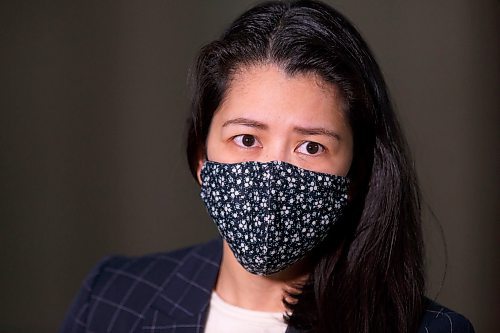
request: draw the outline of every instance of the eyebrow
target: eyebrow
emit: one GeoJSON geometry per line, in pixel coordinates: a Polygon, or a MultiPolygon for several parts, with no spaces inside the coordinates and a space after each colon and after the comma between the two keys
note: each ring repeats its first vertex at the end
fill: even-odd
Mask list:
{"type": "Polygon", "coordinates": [[[241,125],[255,128],[264,130],[268,129],[268,126],[264,123],[249,119],[245,118],[237,118],[226,121],[221,127],[225,127],[229,125],[241,125]]]}
{"type": "MultiPolygon", "coordinates": [[[[337,140],[340,140],[340,135],[333,131],[320,127],[309,128],[307,127],[294,127],[294,131],[300,134],[305,135],[323,135],[331,137],[337,140]]],[[[223,123],[222,128],[231,125],[241,125],[255,128],[263,130],[268,130],[268,125],[258,121],[246,118],[234,118],[236,119],[231,119],[223,123]]]]}
{"type": "Polygon", "coordinates": [[[333,131],[323,128],[310,128],[300,127],[296,127],[295,126],[294,131],[299,133],[303,135],[324,135],[329,136],[337,140],[340,140],[340,135],[333,131]]]}

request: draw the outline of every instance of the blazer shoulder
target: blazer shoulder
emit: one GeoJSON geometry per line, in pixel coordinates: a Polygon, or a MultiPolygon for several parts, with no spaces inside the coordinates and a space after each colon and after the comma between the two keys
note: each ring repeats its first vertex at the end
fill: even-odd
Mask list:
{"type": "Polygon", "coordinates": [[[117,293],[122,295],[124,290],[133,286],[143,286],[158,290],[165,281],[168,280],[169,276],[178,269],[184,266],[188,258],[195,256],[202,258],[213,251],[206,249],[219,246],[218,240],[214,240],[206,243],[186,247],[172,251],[150,254],[138,257],[115,256],[107,258],[99,264],[97,269],[94,269],[91,278],[93,278],[93,292],[100,294],[102,289],[106,289],[109,293],[114,288],[118,288],[117,293]]]}
{"type": "Polygon", "coordinates": [[[85,279],[64,320],[61,332],[107,331],[122,332],[121,328],[128,327],[127,332],[132,327],[137,326],[143,318],[144,309],[148,307],[176,271],[182,267],[187,258],[199,252],[202,257],[204,250],[207,246],[215,246],[215,241],[204,244],[192,246],[169,252],[151,254],[138,257],[112,256],[102,259],[91,271],[85,279]]]}
{"type": "Polygon", "coordinates": [[[465,316],[439,304],[427,298],[419,333],[473,333],[475,332],[472,324],[465,316]]]}

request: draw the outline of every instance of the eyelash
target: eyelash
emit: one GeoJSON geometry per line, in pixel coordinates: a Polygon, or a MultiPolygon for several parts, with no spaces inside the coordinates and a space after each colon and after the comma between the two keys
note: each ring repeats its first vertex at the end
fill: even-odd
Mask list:
{"type": "MultiPolygon", "coordinates": [[[[326,147],[319,143],[312,141],[302,141],[295,149],[295,151],[308,156],[315,156],[325,152],[326,151],[326,147]],[[307,145],[312,144],[317,145],[318,152],[311,153],[307,151],[307,145]],[[305,145],[305,151],[302,152],[298,149],[305,145]]],[[[259,141],[254,135],[248,134],[241,134],[230,138],[237,145],[242,148],[247,149],[258,147],[262,147],[262,145],[259,141]],[[245,145],[242,141],[249,138],[252,142],[250,146],[245,145]],[[257,147],[254,143],[258,143],[257,147]]]]}

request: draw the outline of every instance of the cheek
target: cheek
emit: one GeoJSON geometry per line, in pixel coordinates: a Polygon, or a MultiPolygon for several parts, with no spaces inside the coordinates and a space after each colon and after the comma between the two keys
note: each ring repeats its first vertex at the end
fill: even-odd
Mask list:
{"type": "Polygon", "coordinates": [[[209,129],[205,144],[206,159],[209,160],[216,161],[216,157],[217,153],[220,149],[217,146],[217,142],[213,128],[213,123],[214,121],[212,119],[212,123],[209,129]]]}
{"type": "Polygon", "coordinates": [[[224,140],[222,136],[222,129],[223,121],[221,113],[225,110],[217,110],[212,118],[211,122],[207,136],[205,145],[206,149],[206,156],[207,160],[219,162],[224,162],[224,151],[225,149],[224,144],[224,140]]]}
{"type": "Polygon", "coordinates": [[[347,161],[347,159],[341,164],[340,164],[338,169],[337,174],[341,176],[347,176],[348,172],[349,172],[352,160],[352,153],[351,156],[347,161]]]}
{"type": "Polygon", "coordinates": [[[335,173],[338,175],[345,176],[348,174],[352,164],[353,156],[353,146],[352,139],[346,142],[338,156],[337,160],[335,173]]]}
{"type": "Polygon", "coordinates": [[[206,141],[206,159],[217,162],[229,162],[231,155],[228,151],[227,143],[223,139],[220,134],[210,131],[206,141]]]}

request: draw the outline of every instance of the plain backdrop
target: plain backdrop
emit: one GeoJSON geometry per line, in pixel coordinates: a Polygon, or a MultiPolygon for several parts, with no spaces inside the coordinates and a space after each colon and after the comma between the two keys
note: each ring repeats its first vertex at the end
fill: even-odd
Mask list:
{"type": "MultiPolygon", "coordinates": [[[[187,1],[160,0],[155,1],[1,1],[0,9],[0,332],[54,332],[60,324],[67,308],[87,272],[104,255],[118,253],[132,255],[169,250],[209,239],[216,235],[216,230],[207,217],[199,197],[197,185],[190,176],[184,156],[184,138],[189,96],[187,73],[198,49],[219,35],[226,25],[256,1],[209,0],[187,1]]],[[[495,0],[400,1],[332,0],[332,4],[352,20],[370,44],[386,76],[396,108],[412,148],[426,204],[424,216],[430,297],[466,315],[480,332],[500,332],[499,182],[500,40],[500,2],[495,0]],[[445,268],[445,247],[440,233],[441,227],[446,239],[448,260],[445,268]]]]}

